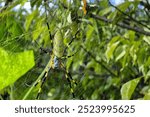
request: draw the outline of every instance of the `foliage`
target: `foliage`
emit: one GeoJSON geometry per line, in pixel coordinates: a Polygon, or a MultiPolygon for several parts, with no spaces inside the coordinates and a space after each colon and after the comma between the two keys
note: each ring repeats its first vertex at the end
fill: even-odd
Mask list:
{"type": "MultiPolygon", "coordinates": [[[[131,1],[127,1],[115,6],[108,0],[95,0],[95,2],[91,2],[86,4],[85,0],[83,6],[81,2],[77,0],[70,2],[67,0],[33,0],[29,1],[25,0],[15,0],[2,7],[3,2],[0,2],[0,80],[0,99],[35,99],[41,83],[38,83],[44,74],[45,66],[48,67],[48,62],[51,57],[51,52],[53,49],[51,42],[54,38],[62,36],[61,40],[63,36],[63,42],[56,42],[58,46],[62,45],[61,48],[65,48],[65,52],[61,53],[60,57],[64,56],[64,59],[61,59],[67,69],[71,74],[73,78],[77,82],[77,86],[74,86],[75,95],[76,99],[150,99],[150,85],[149,87],[150,79],[150,20],[149,18],[150,14],[149,10],[150,4],[139,0],[131,1]],[[28,3],[32,9],[27,9],[23,6],[28,3]],[[54,35],[60,31],[61,31],[61,35],[54,35]],[[66,59],[65,56],[74,55],[66,59]],[[47,55],[44,51],[48,51],[47,55]]],[[[72,99],[72,96],[70,92],[70,87],[65,77],[65,72],[61,69],[50,70],[48,77],[42,89],[40,99],[72,99]]],[[[61,49],[58,54],[63,51],[61,49]]]]}
{"type": "Polygon", "coordinates": [[[12,83],[13,83],[20,77],[24,74],[30,69],[34,66],[33,52],[31,51],[27,51],[20,53],[8,53],[1,49],[0,50],[0,55],[1,59],[0,63],[1,65],[0,70],[1,68],[0,79],[1,81],[5,81],[6,82],[1,82],[0,87],[0,89],[2,89],[12,83]]]}

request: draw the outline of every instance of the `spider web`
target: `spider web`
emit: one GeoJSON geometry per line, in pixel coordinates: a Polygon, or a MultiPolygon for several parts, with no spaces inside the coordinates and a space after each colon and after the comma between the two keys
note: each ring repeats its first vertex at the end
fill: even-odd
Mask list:
{"type": "MultiPolygon", "coordinates": [[[[11,92],[12,90],[14,94],[13,99],[21,99],[25,92],[31,87],[33,83],[37,78],[43,70],[50,58],[49,54],[44,53],[36,43],[31,40],[25,39],[25,37],[29,37],[33,32],[28,32],[30,33],[23,33],[14,37],[9,36],[5,34],[3,36],[0,41],[0,47],[7,51],[14,53],[20,52],[28,50],[32,50],[34,51],[35,63],[36,63],[35,66],[26,73],[15,82],[12,87],[11,92]]],[[[42,90],[41,95],[41,99],[47,99],[45,98],[52,99],[72,99],[72,96],[70,92],[70,88],[68,83],[62,70],[51,70],[42,90]]],[[[33,96],[31,94],[29,98],[34,99],[34,98],[38,91],[39,87],[40,86],[36,86],[33,90],[32,92],[33,96]]],[[[81,87],[75,89],[75,95],[79,95],[76,97],[81,97],[80,95],[83,93],[81,87]]],[[[10,89],[8,86],[3,93],[4,93],[10,90],[10,89]]]]}

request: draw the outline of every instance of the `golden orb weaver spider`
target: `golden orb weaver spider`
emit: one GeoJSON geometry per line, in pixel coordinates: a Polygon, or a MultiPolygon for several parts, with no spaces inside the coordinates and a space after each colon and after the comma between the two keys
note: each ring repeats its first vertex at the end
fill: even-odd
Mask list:
{"type": "MultiPolygon", "coordinates": [[[[59,68],[63,70],[65,72],[65,76],[69,84],[70,88],[70,90],[72,94],[73,100],[75,97],[73,86],[75,84],[76,85],[78,84],[73,79],[70,72],[68,71],[64,65],[61,60],[67,58],[72,57],[75,53],[69,56],[65,56],[65,58],[63,55],[64,51],[63,42],[62,42],[63,40],[60,30],[58,30],[55,35],[54,38],[53,42],[52,40],[53,45],[53,49],[51,53],[50,54],[50,59],[48,63],[48,65],[44,71],[44,73],[42,77],[42,79],[40,79],[41,83],[40,88],[36,97],[36,99],[39,99],[40,94],[43,86],[48,76],[49,71],[52,69],[59,69],[59,68]],[[74,84],[72,84],[73,82],[74,84]]],[[[80,31],[77,31],[75,35],[72,39],[70,43],[69,43],[70,45],[73,40],[74,38],[75,40],[77,33],[80,31]]],[[[35,86],[37,85],[36,83],[35,86]]]]}
{"type": "Polygon", "coordinates": [[[55,33],[54,37],[52,37],[49,24],[48,21],[48,16],[46,4],[46,3],[48,1],[44,0],[45,4],[46,21],[47,28],[49,32],[49,39],[50,37],[52,51],[50,53],[50,59],[47,65],[42,73],[41,72],[40,79],[39,77],[37,83],[34,84],[35,87],[39,82],[40,84],[40,88],[37,94],[36,99],[39,99],[40,95],[42,91],[42,88],[45,82],[48,77],[49,71],[53,69],[62,69],[64,71],[65,75],[66,78],[68,82],[70,87],[70,91],[74,100],[75,97],[74,91],[73,87],[74,89],[74,84],[77,85],[77,83],[73,79],[70,72],[66,68],[62,61],[62,59],[68,58],[73,56],[75,53],[71,55],[67,56],[64,56],[64,52],[65,52],[67,47],[71,44],[76,37],[79,32],[79,30],[76,31],[75,35],[71,38],[69,43],[68,43],[66,47],[64,44],[63,28],[58,28],[55,33]]]}

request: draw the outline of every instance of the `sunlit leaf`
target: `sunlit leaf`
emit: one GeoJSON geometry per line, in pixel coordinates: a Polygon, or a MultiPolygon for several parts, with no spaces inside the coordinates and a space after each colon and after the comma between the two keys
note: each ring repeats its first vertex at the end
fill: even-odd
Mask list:
{"type": "Polygon", "coordinates": [[[125,45],[123,46],[122,46],[119,48],[118,49],[119,52],[117,53],[116,51],[117,55],[115,56],[117,56],[115,60],[117,61],[123,57],[126,53],[126,45],[125,45]]]}
{"type": "Polygon", "coordinates": [[[129,1],[125,2],[124,2],[120,4],[117,6],[120,10],[124,12],[129,6],[131,3],[132,2],[127,2],[129,1]]]}
{"type": "Polygon", "coordinates": [[[150,46],[150,37],[148,36],[144,36],[143,38],[145,42],[147,42],[150,46]]]}
{"type": "Polygon", "coordinates": [[[17,53],[11,53],[6,51],[1,48],[0,49],[0,59],[1,57],[0,64],[0,90],[11,84],[12,84],[23,75],[33,67],[35,63],[34,62],[34,58],[33,51],[28,51],[17,53]]]}
{"type": "Polygon", "coordinates": [[[121,89],[121,95],[123,100],[127,100],[132,98],[131,97],[135,89],[141,78],[137,78],[132,80],[131,80],[124,84],[121,89]]]}
{"type": "Polygon", "coordinates": [[[146,100],[150,100],[150,92],[146,93],[143,99],[146,100]]]}
{"type": "Polygon", "coordinates": [[[113,54],[116,48],[120,42],[118,41],[112,44],[108,44],[107,48],[106,53],[105,52],[108,62],[112,57],[113,59],[113,54]]]}
{"type": "Polygon", "coordinates": [[[67,18],[68,23],[72,23],[71,14],[71,12],[70,12],[67,18]]]}
{"type": "Polygon", "coordinates": [[[99,15],[103,16],[110,12],[111,12],[112,8],[110,7],[108,7],[104,9],[99,12],[99,15]]]}

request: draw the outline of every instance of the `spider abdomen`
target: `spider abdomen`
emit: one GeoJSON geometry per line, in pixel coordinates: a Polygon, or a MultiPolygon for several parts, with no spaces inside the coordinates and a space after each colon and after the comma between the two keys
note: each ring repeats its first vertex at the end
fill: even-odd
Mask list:
{"type": "Polygon", "coordinates": [[[53,44],[53,51],[54,55],[58,57],[59,58],[61,58],[63,56],[64,52],[65,45],[64,44],[62,31],[59,29],[56,33],[54,37],[53,44]]]}

